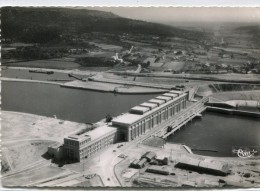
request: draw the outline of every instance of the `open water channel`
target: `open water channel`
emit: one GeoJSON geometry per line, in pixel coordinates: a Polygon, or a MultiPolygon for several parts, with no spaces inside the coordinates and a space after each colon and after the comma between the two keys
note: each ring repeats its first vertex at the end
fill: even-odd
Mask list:
{"type": "MultiPolygon", "coordinates": [[[[104,118],[108,113],[112,116],[116,116],[124,112],[127,112],[130,108],[148,100],[159,94],[125,95],[76,89],[63,88],[58,85],[21,82],[14,82],[2,81],[2,109],[5,110],[29,113],[52,117],[56,116],[56,118],[84,123],[92,123],[104,118]]],[[[174,143],[183,143],[196,150],[195,153],[204,155],[217,156],[233,156],[232,151],[233,146],[257,146],[260,152],[260,120],[255,118],[221,114],[206,112],[201,119],[194,120],[172,136],[168,137],[167,142],[174,143]],[[212,150],[210,151],[198,151],[200,150],[212,150]]]]}

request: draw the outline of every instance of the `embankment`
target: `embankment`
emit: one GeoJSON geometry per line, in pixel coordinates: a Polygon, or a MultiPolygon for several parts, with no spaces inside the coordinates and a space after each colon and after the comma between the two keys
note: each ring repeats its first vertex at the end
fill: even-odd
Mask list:
{"type": "Polygon", "coordinates": [[[25,82],[38,83],[47,84],[62,85],[62,83],[52,81],[48,81],[34,80],[23,79],[9,78],[1,77],[0,80],[3,81],[8,81],[21,82],[25,82]]]}
{"type": "Polygon", "coordinates": [[[215,107],[208,106],[206,110],[211,112],[224,113],[222,114],[236,115],[245,116],[249,117],[260,118],[260,113],[247,111],[238,110],[230,109],[215,107]]]}

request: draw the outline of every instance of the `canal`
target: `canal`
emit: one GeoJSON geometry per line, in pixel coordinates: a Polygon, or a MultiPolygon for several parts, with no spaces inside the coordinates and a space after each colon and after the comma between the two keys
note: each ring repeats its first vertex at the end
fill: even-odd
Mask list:
{"type": "Polygon", "coordinates": [[[178,143],[185,144],[192,149],[194,149],[194,153],[203,155],[212,156],[221,156],[228,157],[237,156],[232,153],[232,147],[237,146],[257,146],[260,151],[260,119],[257,118],[232,115],[228,115],[210,112],[204,112],[202,119],[196,119],[189,123],[179,131],[178,130],[175,134],[168,137],[167,142],[172,143],[178,143]]]}
{"type": "MultiPolygon", "coordinates": [[[[57,118],[67,120],[84,123],[92,123],[104,118],[108,114],[115,116],[128,111],[130,108],[157,96],[159,94],[128,95],[124,95],[109,93],[84,90],[64,88],[57,85],[34,83],[2,81],[2,110],[23,112],[52,117],[56,116],[57,118]]],[[[207,112],[205,112],[202,119],[195,119],[185,127],[168,137],[167,142],[172,143],[183,143],[196,150],[194,153],[203,155],[214,156],[221,156],[228,157],[233,156],[232,151],[232,146],[258,146],[258,151],[260,147],[260,120],[255,118],[207,112]],[[212,150],[218,152],[206,151],[198,151],[201,150],[212,150]]]]}
{"type": "Polygon", "coordinates": [[[46,116],[51,117],[56,116],[57,118],[67,120],[85,123],[92,123],[102,119],[108,114],[112,116],[117,116],[123,112],[127,112],[130,108],[150,99],[159,94],[130,95],[126,95],[92,91],[76,89],[64,88],[57,85],[35,83],[2,81],[2,109],[4,110],[22,112],[46,116]]]}
{"type": "MultiPolygon", "coordinates": [[[[28,68],[28,70],[24,69],[9,69],[9,68],[1,71],[1,76],[4,77],[10,78],[27,79],[38,80],[49,81],[62,80],[67,81],[71,81],[76,79],[72,77],[71,77],[66,73],[59,72],[55,71],[54,73],[49,75],[44,73],[38,73],[30,72],[28,68]]],[[[74,73],[74,76],[81,78],[86,78],[89,76],[85,75],[75,75],[74,73]]],[[[40,68],[39,70],[41,70],[40,68]]]]}

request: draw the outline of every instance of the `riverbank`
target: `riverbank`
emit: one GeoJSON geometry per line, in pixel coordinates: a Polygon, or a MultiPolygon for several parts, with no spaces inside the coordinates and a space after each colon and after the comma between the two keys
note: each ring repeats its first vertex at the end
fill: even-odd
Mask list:
{"type": "Polygon", "coordinates": [[[132,85],[111,83],[100,82],[92,81],[81,81],[75,80],[77,81],[68,82],[61,85],[61,87],[71,88],[80,89],[90,90],[94,91],[109,92],[121,94],[145,94],[160,93],[164,93],[168,91],[170,90],[168,90],[155,88],[141,87],[136,86],[132,85]]]}
{"type": "Polygon", "coordinates": [[[249,117],[260,118],[260,113],[255,112],[245,111],[241,110],[229,109],[218,107],[207,106],[207,110],[206,108],[207,111],[220,113],[232,115],[246,116],[249,117]]]}
{"type": "Polygon", "coordinates": [[[124,85],[112,83],[99,82],[89,81],[82,81],[76,80],[69,82],[64,82],[48,81],[25,79],[11,78],[1,77],[0,80],[4,81],[23,82],[34,83],[51,84],[58,85],[65,88],[70,88],[87,90],[105,92],[110,92],[120,94],[147,94],[160,93],[164,93],[168,91],[164,89],[152,88],[144,87],[140,87],[132,85],[124,85]]]}
{"type": "Polygon", "coordinates": [[[50,84],[58,85],[62,85],[63,83],[56,82],[52,81],[48,81],[34,80],[23,79],[9,78],[1,77],[0,80],[3,81],[19,82],[24,82],[35,83],[50,84]]]}
{"type": "Polygon", "coordinates": [[[1,70],[9,69],[26,70],[34,70],[51,71],[61,73],[71,74],[82,75],[95,75],[101,72],[97,71],[84,70],[72,69],[50,69],[46,68],[32,67],[19,67],[11,66],[7,67],[3,66],[2,65],[1,70]]]}
{"type": "MultiPolygon", "coordinates": [[[[172,78],[179,79],[196,80],[205,81],[220,82],[239,83],[243,83],[260,84],[260,78],[259,74],[238,74],[234,73],[224,74],[173,74],[165,72],[155,72],[151,73],[136,73],[132,74],[130,73],[126,75],[130,76],[147,77],[154,78],[152,77],[172,78]]],[[[125,72],[117,71],[111,71],[110,73],[116,74],[119,75],[125,75],[125,72]]]]}

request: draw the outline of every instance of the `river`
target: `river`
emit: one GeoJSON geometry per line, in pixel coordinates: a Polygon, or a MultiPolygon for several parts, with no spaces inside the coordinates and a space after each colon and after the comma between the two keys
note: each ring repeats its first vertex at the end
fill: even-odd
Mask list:
{"type": "Polygon", "coordinates": [[[2,81],[2,109],[12,111],[23,112],[52,117],[55,115],[57,118],[67,120],[85,123],[92,123],[104,118],[108,114],[116,116],[123,112],[127,112],[130,108],[155,97],[157,94],[131,95],[125,95],[101,92],[92,91],[76,89],[64,88],[57,85],[21,82],[12,82],[2,81]]]}
{"type": "MultiPolygon", "coordinates": [[[[9,69],[9,68],[1,71],[1,76],[4,77],[11,78],[28,79],[37,80],[50,81],[57,80],[62,80],[71,81],[76,79],[72,77],[69,77],[67,73],[57,72],[56,71],[52,74],[48,75],[48,74],[41,73],[37,73],[29,72],[29,70],[23,69],[9,69]]],[[[75,75],[75,74],[73,75],[81,78],[85,78],[88,76],[86,75],[75,75]]]]}
{"type": "Polygon", "coordinates": [[[202,119],[195,119],[173,135],[168,137],[167,142],[172,143],[182,143],[188,146],[193,149],[206,149],[215,150],[219,152],[205,151],[194,151],[194,153],[203,155],[214,156],[223,156],[228,157],[235,156],[232,152],[232,146],[257,146],[260,152],[260,119],[233,115],[228,115],[210,112],[204,112],[202,119]]]}
{"type": "MultiPolygon", "coordinates": [[[[72,121],[86,123],[92,123],[104,118],[108,114],[115,116],[127,111],[132,107],[153,98],[159,94],[129,95],[121,95],[117,94],[84,90],[76,89],[64,88],[57,85],[21,82],[14,82],[2,81],[2,109],[5,110],[30,113],[40,115],[52,117],[56,116],[57,118],[72,121]]],[[[168,137],[167,142],[172,143],[183,143],[189,146],[193,149],[211,149],[216,150],[219,152],[199,151],[194,151],[195,153],[204,155],[215,156],[232,156],[232,146],[257,146],[260,151],[260,120],[255,118],[206,112],[201,119],[194,120],[175,134],[168,137]]]]}

